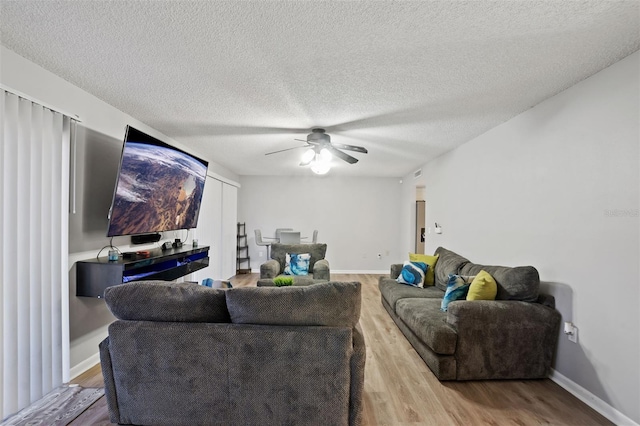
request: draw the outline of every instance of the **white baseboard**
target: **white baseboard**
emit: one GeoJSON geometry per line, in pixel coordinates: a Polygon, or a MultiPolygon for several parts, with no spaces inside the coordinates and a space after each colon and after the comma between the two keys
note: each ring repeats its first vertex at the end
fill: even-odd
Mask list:
{"type": "Polygon", "coordinates": [[[70,370],[70,375],[72,381],[74,379],[91,368],[100,362],[99,352],[93,355],[85,360],[74,366],[70,370]]]}
{"type": "Polygon", "coordinates": [[[584,388],[560,373],[552,369],[552,373],[550,379],[579,399],[587,405],[602,415],[615,424],[621,426],[640,426],[640,425],[610,405],[584,388]]]}

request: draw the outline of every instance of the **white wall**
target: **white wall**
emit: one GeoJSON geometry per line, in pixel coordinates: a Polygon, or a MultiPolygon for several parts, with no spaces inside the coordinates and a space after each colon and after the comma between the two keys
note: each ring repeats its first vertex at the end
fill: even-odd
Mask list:
{"type": "MultiPolygon", "coordinates": [[[[69,113],[79,115],[82,121],[77,131],[78,159],[77,168],[78,178],[76,215],[70,215],[69,295],[70,303],[70,367],[72,376],[98,362],[97,345],[107,334],[107,326],[114,319],[102,300],[75,297],[75,270],[74,263],[78,260],[94,257],[100,248],[109,243],[106,237],[106,216],[113,190],[125,128],[129,124],[166,142],[189,151],[184,146],[88,93],[0,45],[0,83],[10,88],[69,113]]],[[[210,158],[204,158],[209,161],[209,173],[237,182],[240,176],[217,164],[210,158]]],[[[130,239],[123,237],[114,240],[114,244],[126,250],[130,239]]],[[[167,238],[174,238],[171,232],[167,238]]],[[[135,246],[139,249],[145,246],[135,246]]]]}
{"type": "Polygon", "coordinates": [[[345,271],[377,271],[388,272],[390,264],[406,257],[406,252],[401,251],[397,232],[400,221],[401,186],[397,178],[348,178],[310,175],[306,177],[283,177],[243,176],[241,180],[242,188],[239,193],[238,220],[246,223],[251,267],[257,271],[266,258],[266,248],[255,245],[254,229],[261,229],[264,236],[274,236],[276,228],[288,227],[301,231],[302,236],[312,237],[313,230],[318,229],[318,242],[328,243],[327,258],[330,263],[332,272],[345,271]],[[382,258],[378,259],[376,254],[381,254],[382,258]]]}
{"type": "MultiPolygon", "coordinates": [[[[427,226],[442,224],[443,235],[427,234],[427,252],[433,252],[439,245],[449,248],[477,263],[512,265],[534,265],[539,269],[544,291],[554,295],[564,321],[573,321],[579,329],[577,345],[561,334],[554,370],[579,392],[582,387],[609,417],[621,424],[640,423],[640,368],[639,267],[640,251],[639,198],[640,164],[639,53],[636,53],[424,166],[424,174],[417,182],[407,175],[404,186],[412,188],[419,183],[426,186],[427,226]]],[[[410,190],[404,190],[403,197],[408,203],[410,190]]]]}

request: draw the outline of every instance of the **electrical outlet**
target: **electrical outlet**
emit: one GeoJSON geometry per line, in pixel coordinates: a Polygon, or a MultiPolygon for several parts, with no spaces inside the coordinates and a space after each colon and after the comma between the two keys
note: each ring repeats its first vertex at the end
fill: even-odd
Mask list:
{"type": "Polygon", "coordinates": [[[571,322],[565,322],[564,325],[564,332],[567,336],[568,339],[572,342],[577,343],[578,336],[578,328],[571,322]]]}

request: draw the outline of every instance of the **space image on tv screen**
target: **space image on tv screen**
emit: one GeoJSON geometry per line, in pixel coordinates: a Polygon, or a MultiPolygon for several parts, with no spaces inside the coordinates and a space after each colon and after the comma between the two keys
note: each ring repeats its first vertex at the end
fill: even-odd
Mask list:
{"type": "Polygon", "coordinates": [[[208,164],[186,153],[168,146],[127,141],[123,149],[119,176],[111,209],[107,236],[133,235],[182,229],[196,228],[208,164]]]}

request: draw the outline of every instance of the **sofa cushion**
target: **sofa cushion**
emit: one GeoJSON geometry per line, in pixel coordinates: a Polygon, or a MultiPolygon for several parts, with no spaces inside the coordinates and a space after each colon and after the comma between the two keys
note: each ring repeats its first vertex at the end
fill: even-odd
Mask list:
{"type": "Polygon", "coordinates": [[[422,262],[428,265],[428,268],[426,273],[424,285],[430,286],[434,285],[435,280],[434,273],[434,269],[439,257],[439,255],[434,256],[423,254],[409,253],[409,260],[412,262],[422,262]]]}
{"type": "Polygon", "coordinates": [[[474,275],[476,274],[462,273],[461,271],[462,267],[469,262],[469,260],[453,252],[442,247],[438,247],[435,252],[439,257],[434,269],[435,279],[435,286],[444,292],[446,291],[449,274],[460,275],[474,275]]]}
{"type": "Polygon", "coordinates": [[[226,291],[226,300],[232,323],[243,324],[340,326],[354,327],[359,321],[361,306],[361,284],[357,282],[326,282],[308,286],[276,287],[254,287],[234,288],[226,291]]]}
{"type": "Polygon", "coordinates": [[[444,296],[444,292],[432,286],[420,288],[399,284],[393,279],[383,276],[379,278],[379,288],[381,295],[391,308],[395,311],[397,301],[406,298],[419,298],[440,299],[444,296]]]}
{"type": "Polygon", "coordinates": [[[308,244],[283,244],[275,243],[271,245],[271,259],[277,260],[280,266],[280,270],[277,274],[283,274],[286,263],[286,253],[310,253],[309,269],[308,273],[313,273],[314,263],[325,258],[327,248],[327,244],[318,243],[308,244]]]}
{"type": "Polygon", "coordinates": [[[471,283],[469,289],[467,296],[467,300],[495,300],[497,292],[497,285],[494,279],[488,272],[481,270],[475,277],[471,283]]]}
{"type": "Polygon", "coordinates": [[[478,265],[470,262],[462,266],[461,274],[466,275],[476,275],[482,270],[488,272],[494,279],[497,285],[497,291],[496,300],[516,300],[528,302],[536,302],[538,297],[540,281],[538,272],[534,267],[530,266],[511,267],[478,265]]]}
{"type": "Polygon", "coordinates": [[[417,337],[435,353],[443,355],[451,355],[455,353],[457,341],[457,333],[451,326],[447,324],[447,313],[440,311],[440,300],[434,299],[416,298],[400,299],[396,305],[396,312],[398,316],[413,332],[417,337]]]}
{"type": "Polygon", "coordinates": [[[105,300],[108,307],[116,318],[123,320],[146,321],[185,322],[209,322],[214,323],[229,322],[230,318],[226,305],[225,293],[227,290],[210,288],[191,283],[181,283],[161,281],[138,281],[109,287],[105,291],[105,300]]]}
{"type": "Polygon", "coordinates": [[[413,262],[407,261],[403,263],[403,267],[396,281],[401,284],[405,284],[416,287],[423,288],[424,284],[424,279],[426,271],[427,271],[428,265],[422,262],[413,262]]]}

